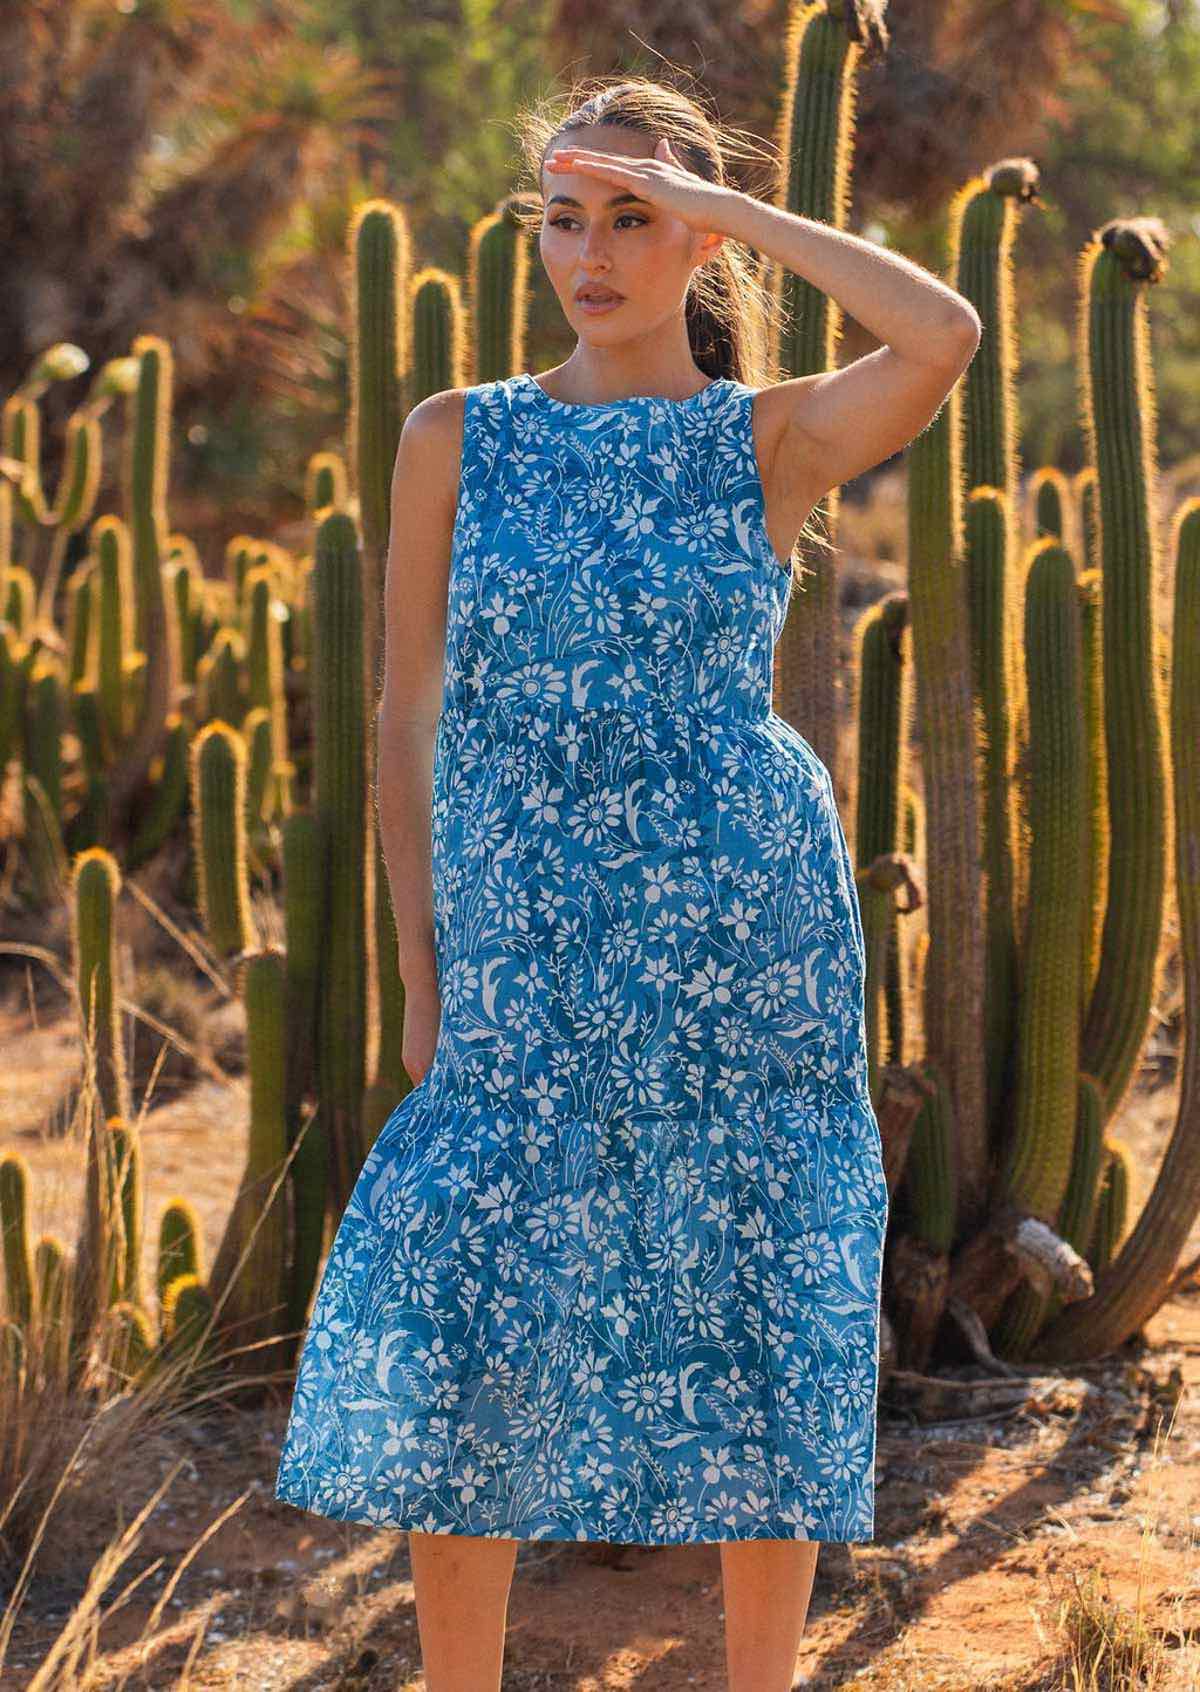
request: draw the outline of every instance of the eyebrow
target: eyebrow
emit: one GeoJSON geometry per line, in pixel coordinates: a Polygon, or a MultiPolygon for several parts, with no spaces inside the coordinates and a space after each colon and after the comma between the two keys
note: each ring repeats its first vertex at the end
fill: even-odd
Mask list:
{"type": "MultiPolygon", "coordinates": [[[[630,202],[642,204],[650,204],[642,198],[632,193],[624,193],[613,196],[604,203],[608,207],[630,202]]],[[[582,202],[569,196],[557,193],[546,202],[547,207],[559,203],[582,208],[582,202]]]]}

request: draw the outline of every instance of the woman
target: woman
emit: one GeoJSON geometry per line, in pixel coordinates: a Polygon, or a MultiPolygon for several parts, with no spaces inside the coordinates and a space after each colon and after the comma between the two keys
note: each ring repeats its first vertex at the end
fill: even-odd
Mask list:
{"type": "Polygon", "coordinates": [[[690,98],[637,78],[601,86],[563,121],[532,132],[542,204],[539,251],[578,344],[558,368],[430,395],[407,416],[396,461],[386,605],[387,665],[379,718],[379,805],[406,992],[404,1063],[416,1083],[373,1145],[333,1245],[305,1340],[276,1494],[318,1514],[409,1529],[425,1675],[432,1692],[498,1687],[517,1539],[722,1544],[730,1688],[766,1692],[790,1686],[820,1541],[872,1538],[879,1292],[888,1196],[866,1078],[862,931],[849,855],[827,772],[807,742],[771,710],[773,652],[794,584],[791,548],[823,493],[902,448],[931,420],[974,353],[981,326],[961,296],[906,260],[728,187],[723,139],[690,98]],[[846,369],[762,384],[767,295],[739,247],[754,248],[829,293],[884,344],[846,369]]]}

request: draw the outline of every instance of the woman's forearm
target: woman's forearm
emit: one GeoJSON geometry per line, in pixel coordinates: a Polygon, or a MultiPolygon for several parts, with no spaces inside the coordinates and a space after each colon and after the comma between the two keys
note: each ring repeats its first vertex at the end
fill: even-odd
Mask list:
{"type": "Polygon", "coordinates": [[[978,328],[978,315],[967,299],[922,267],[868,240],[771,205],[748,194],[734,192],[730,213],[723,221],[723,232],[792,270],[831,297],[858,322],[897,353],[912,360],[942,362],[958,356],[964,332],[978,328]]]}
{"type": "Polygon", "coordinates": [[[427,978],[434,954],[434,926],[431,851],[431,807],[436,725],[390,721],[381,707],[378,718],[377,802],[381,840],[397,933],[400,977],[406,982],[427,978]]]}

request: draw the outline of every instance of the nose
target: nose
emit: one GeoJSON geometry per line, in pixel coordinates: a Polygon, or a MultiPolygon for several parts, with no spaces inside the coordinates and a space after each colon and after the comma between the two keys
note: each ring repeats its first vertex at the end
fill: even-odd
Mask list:
{"type": "Polygon", "coordinates": [[[602,231],[597,232],[594,226],[585,236],[582,257],[583,262],[589,265],[597,262],[607,266],[606,237],[602,231]]]}

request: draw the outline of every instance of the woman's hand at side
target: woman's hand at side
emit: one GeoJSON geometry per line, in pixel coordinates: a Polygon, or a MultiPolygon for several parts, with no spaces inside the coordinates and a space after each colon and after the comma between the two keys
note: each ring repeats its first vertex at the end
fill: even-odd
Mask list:
{"type": "Polygon", "coordinates": [[[437,1044],[441,1015],[441,1003],[432,948],[429,949],[427,968],[423,968],[415,959],[410,960],[410,966],[404,977],[405,1004],[401,1054],[404,1067],[414,1086],[420,1085],[431,1067],[437,1044]]]}
{"type": "Polygon", "coordinates": [[[460,388],[431,394],[410,410],[401,433],[392,476],[389,537],[384,593],[384,681],[377,712],[378,753],[377,794],[381,842],[397,931],[399,971],[406,990],[402,1058],[413,1085],[419,1085],[433,1060],[440,1023],[440,1003],[435,962],[431,846],[432,781],[435,743],[442,698],[450,553],[461,459],[464,395],[460,388]]]}

